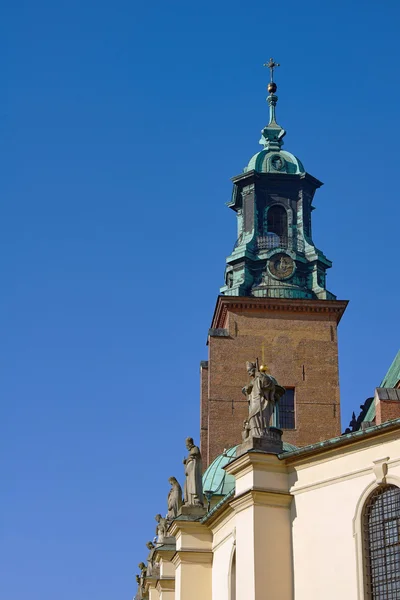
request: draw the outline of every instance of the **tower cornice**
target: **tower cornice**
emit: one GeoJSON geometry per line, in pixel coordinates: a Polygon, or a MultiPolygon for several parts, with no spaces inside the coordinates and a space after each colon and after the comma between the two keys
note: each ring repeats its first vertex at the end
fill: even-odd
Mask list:
{"type": "Polygon", "coordinates": [[[338,325],[349,302],[345,300],[290,299],[282,298],[248,297],[230,296],[225,296],[219,295],[217,300],[212,321],[211,328],[216,329],[224,328],[226,317],[228,311],[245,311],[280,313],[307,313],[311,315],[319,315],[331,316],[338,325]]]}
{"type": "Polygon", "coordinates": [[[231,179],[236,185],[242,182],[249,185],[258,179],[264,179],[268,181],[275,181],[279,182],[286,181],[299,181],[303,180],[310,184],[316,189],[324,185],[321,181],[306,172],[297,174],[277,173],[260,173],[254,170],[251,170],[233,177],[231,179]]]}

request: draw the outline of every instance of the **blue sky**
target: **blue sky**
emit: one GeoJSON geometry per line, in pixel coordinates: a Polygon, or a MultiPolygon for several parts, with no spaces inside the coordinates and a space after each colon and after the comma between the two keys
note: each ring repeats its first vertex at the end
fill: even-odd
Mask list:
{"type": "Polygon", "coordinates": [[[193,4],[181,1],[143,3],[123,1],[15,2],[3,4],[1,24],[2,101],[1,120],[1,357],[1,495],[0,596],[8,600],[122,600],[134,595],[136,564],[148,554],[144,543],[154,536],[154,515],[165,510],[169,475],[181,478],[185,436],[199,434],[199,361],[207,358],[205,340],[219,288],[223,281],[224,262],[235,241],[235,217],[224,205],[231,195],[231,177],[238,174],[258,147],[259,131],[267,123],[266,86],[268,74],[261,66],[272,55],[278,62],[278,121],[287,131],[284,148],[298,155],[309,172],[326,183],[317,193],[313,218],[314,241],[335,264],[328,275],[328,289],[351,302],[339,330],[343,427],[380,382],[399,347],[398,305],[399,291],[399,69],[398,28],[400,10],[397,2],[287,0],[283,3],[225,1],[193,4]]]}

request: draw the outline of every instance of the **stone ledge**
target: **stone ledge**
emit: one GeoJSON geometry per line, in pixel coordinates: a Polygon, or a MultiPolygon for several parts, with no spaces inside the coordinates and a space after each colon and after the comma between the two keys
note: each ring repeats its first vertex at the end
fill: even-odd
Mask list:
{"type": "Polygon", "coordinates": [[[224,328],[210,328],[208,332],[208,335],[211,337],[230,337],[229,334],[228,330],[224,328]]]}

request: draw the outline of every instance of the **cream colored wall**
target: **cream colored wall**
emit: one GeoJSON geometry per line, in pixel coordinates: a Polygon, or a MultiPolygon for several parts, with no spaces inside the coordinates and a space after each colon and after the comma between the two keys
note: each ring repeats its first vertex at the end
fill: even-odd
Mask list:
{"type": "Polygon", "coordinates": [[[150,587],[149,590],[149,600],[160,600],[160,596],[159,592],[156,587],[150,587]]]}
{"type": "Polygon", "coordinates": [[[230,504],[235,513],[236,543],[236,600],[293,600],[290,503],[292,499],[288,492],[289,483],[286,465],[274,455],[250,453],[242,456],[226,467],[227,471],[235,475],[236,481],[235,495],[230,504]]]}
{"type": "Polygon", "coordinates": [[[177,535],[177,552],[173,559],[174,564],[166,562],[162,570],[170,577],[172,568],[175,579],[175,596],[169,592],[149,600],[230,600],[229,577],[233,552],[236,548],[236,600],[306,600],[323,598],[327,600],[363,600],[363,573],[361,557],[361,512],[365,499],[379,484],[387,466],[387,482],[400,485],[400,439],[382,438],[371,439],[362,445],[333,450],[313,459],[293,459],[299,461],[286,464],[275,457],[261,456],[242,457],[230,467],[237,478],[236,495],[231,499],[217,519],[206,524],[181,522],[177,535]]]}
{"type": "Polygon", "coordinates": [[[177,567],[177,576],[175,590],[175,600],[211,600],[211,574],[211,564],[203,564],[199,563],[195,564],[189,564],[185,563],[177,567]]]}
{"type": "Polygon", "coordinates": [[[176,550],[210,550],[211,546],[212,537],[210,532],[205,528],[202,532],[198,526],[192,530],[186,531],[179,531],[176,537],[176,550]]]}
{"type": "Polygon", "coordinates": [[[235,546],[236,531],[235,528],[235,516],[233,515],[228,520],[224,522],[222,526],[219,526],[213,529],[213,557],[212,580],[212,598],[219,600],[230,600],[229,589],[230,582],[229,579],[232,556],[235,546]]]}
{"type": "MultiPolygon", "coordinates": [[[[273,490],[288,490],[288,478],[286,473],[279,472],[275,472],[271,470],[266,470],[269,467],[265,467],[265,469],[261,468],[255,469],[241,476],[236,479],[236,495],[238,495],[245,491],[254,487],[257,488],[273,490]]],[[[285,467],[279,464],[280,470],[285,467]]],[[[280,461],[277,457],[275,461],[280,461]]],[[[270,468],[274,467],[273,463],[270,468]]]]}
{"type": "MultiPolygon", "coordinates": [[[[287,507],[255,506],[255,548],[256,598],[270,600],[278,599],[283,600],[292,600],[293,594],[291,536],[291,523],[290,512],[287,507]]],[[[242,596],[241,599],[245,600],[246,596],[242,596]]]]}
{"type": "Polygon", "coordinates": [[[242,510],[236,514],[236,574],[237,578],[236,587],[236,600],[253,600],[256,598],[255,593],[255,556],[254,533],[254,506],[249,506],[246,510],[242,510]]]}
{"type": "Polygon", "coordinates": [[[157,584],[157,589],[159,593],[159,600],[175,600],[175,594],[174,587],[175,586],[171,585],[171,581],[166,582],[168,581],[159,580],[157,584]]]}
{"type": "Polygon", "coordinates": [[[362,505],[367,496],[378,484],[374,471],[375,461],[388,458],[388,483],[394,483],[400,486],[400,440],[389,440],[385,442],[377,441],[355,451],[343,451],[324,459],[295,467],[290,476],[291,484],[291,493],[295,495],[292,506],[295,600],[308,600],[312,598],[324,598],[324,600],[336,600],[340,598],[363,600],[363,578],[361,554],[361,536],[360,526],[362,505]]]}
{"type": "Polygon", "coordinates": [[[171,578],[175,577],[175,567],[173,563],[167,560],[161,559],[160,564],[160,578],[171,578]]]}

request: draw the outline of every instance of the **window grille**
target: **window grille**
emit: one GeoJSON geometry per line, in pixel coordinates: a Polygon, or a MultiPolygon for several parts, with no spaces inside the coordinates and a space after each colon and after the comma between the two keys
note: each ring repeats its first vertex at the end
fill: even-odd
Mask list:
{"type": "Polygon", "coordinates": [[[278,405],[279,415],[279,427],[283,429],[295,429],[295,414],[294,389],[286,389],[285,393],[280,400],[278,405]]]}
{"type": "Polygon", "coordinates": [[[364,508],[363,523],[366,598],[370,600],[400,600],[400,488],[393,485],[383,485],[371,494],[364,508]]]}

